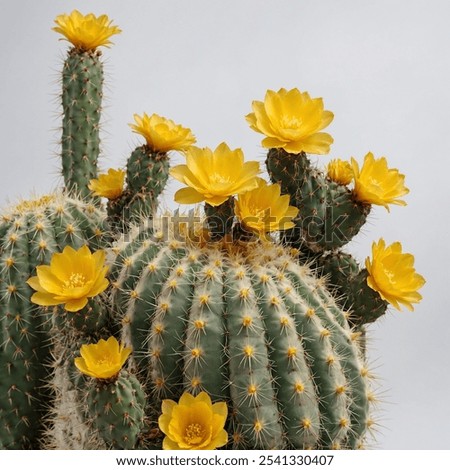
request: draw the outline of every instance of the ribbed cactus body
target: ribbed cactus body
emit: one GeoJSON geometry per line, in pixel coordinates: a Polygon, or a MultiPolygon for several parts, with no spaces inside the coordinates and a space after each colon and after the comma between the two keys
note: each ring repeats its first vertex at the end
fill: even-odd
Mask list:
{"type": "Polygon", "coordinates": [[[73,47],[69,52],[63,67],[62,78],[62,104],[63,110],[62,133],[62,169],[66,189],[73,193],[80,194],[84,197],[91,195],[88,185],[90,180],[97,177],[97,162],[99,154],[100,142],[99,136],[102,98],[103,74],[103,67],[99,51],[88,51],[82,52],[73,47]]]}
{"type": "Polygon", "coordinates": [[[289,154],[281,149],[271,149],[268,154],[266,164],[272,181],[281,184],[282,194],[291,194],[291,205],[299,208],[299,214],[296,221],[296,227],[286,232],[285,238],[292,246],[300,246],[304,244],[314,252],[336,249],[348,243],[359,231],[365,222],[370,209],[370,205],[364,205],[355,200],[351,191],[345,186],[332,181],[324,176],[322,172],[311,166],[306,154],[289,154]]]}
{"type": "Polygon", "coordinates": [[[362,443],[367,427],[369,408],[367,374],[358,344],[348,325],[345,315],[327,290],[323,281],[314,277],[308,267],[300,265],[282,247],[255,243],[231,247],[211,246],[207,248],[193,247],[180,242],[159,243],[142,239],[133,243],[132,253],[126,246],[116,259],[113,304],[121,313],[124,340],[133,346],[138,377],[145,381],[149,400],[157,408],[163,398],[178,399],[184,390],[196,394],[204,390],[215,400],[225,400],[229,403],[230,417],[227,425],[233,447],[250,449],[343,447],[356,448],[362,443]]]}
{"type": "Polygon", "coordinates": [[[136,448],[138,436],[144,425],[144,416],[145,396],[141,385],[135,377],[123,370],[117,378],[108,381],[90,380],[86,400],[89,417],[93,420],[93,424],[108,446],[117,449],[131,449],[136,448]]]}
{"type": "Polygon", "coordinates": [[[42,418],[47,409],[50,391],[46,385],[50,362],[50,350],[52,342],[49,333],[52,319],[40,307],[30,301],[33,291],[26,281],[35,274],[36,266],[49,263],[53,253],[60,251],[67,245],[77,248],[87,243],[94,250],[105,242],[104,215],[92,205],[79,200],[54,194],[32,201],[24,201],[4,215],[0,224],[0,369],[0,448],[38,448],[37,442],[43,425],[42,418]]]}

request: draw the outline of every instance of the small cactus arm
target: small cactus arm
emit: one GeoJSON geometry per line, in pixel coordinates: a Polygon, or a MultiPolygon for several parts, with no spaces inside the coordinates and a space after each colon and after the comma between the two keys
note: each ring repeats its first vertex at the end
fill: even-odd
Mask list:
{"type": "Polygon", "coordinates": [[[97,163],[100,150],[100,123],[103,93],[103,67],[101,59],[101,52],[97,50],[81,51],[74,47],[69,50],[62,72],[62,105],[63,111],[61,149],[62,169],[66,189],[71,193],[79,194],[84,197],[91,196],[88,186],[90,180],[97,177],[97,163]]]}

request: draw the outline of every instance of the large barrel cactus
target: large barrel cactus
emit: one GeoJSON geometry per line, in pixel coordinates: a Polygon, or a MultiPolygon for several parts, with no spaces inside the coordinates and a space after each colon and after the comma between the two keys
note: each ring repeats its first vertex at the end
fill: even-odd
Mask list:
{"type": "Polygon", "coordinates": [[[134,348],[137,374],[145,385],[153,407],[158,411],[162,398],[178,399],[185,390],[195,395],[204,390],[215,400],[226,400],[231,416],[227,425],[231,440],[230,444],[239,448],[263,448],[358,447],[362,442],[369,419],[369,389],[367,368],[356,336],[350,329],[345,314],[327,289],[323,279],[317,279],[307,266],[301,265],[286,249],[271,243],[244,242],[224,249],[220,246],[195,247],[181,242],[161,243],[143,240],[134,244],[133,254],[118,257],[121,268],[114,286],[114,303],[123,314],[123,340],[134,348]]]}
{"type": "Polygon", "coordinates": [[[325,171],[311,164],[308,154],[327,154],[334,139],[323,131],[334,117],[321,100],[297,89],[268,91],[263,101],[254,101],[246,118],[252,129],[265,135],[261,145],[268,149],[266,164],[271,182],[262,179],[258,161],[245,162],[242,151],[221,143],[215,149],[195,147],[192,131],[156,114],[135,115],[132,130],[145,138],[146,143],[134,149],[124,168],[97,174],[103,74],[98,47],[110,44],[110,36],[119,32],[106,15],[73,13],[57,17],[55,29],[72,43],[63,71],[63,98],[62,170],[66,186],[60,192],[22,203],[5,213],[0,223],[0,448],[105,449],[363,449],[372,426],[375,401],[367,359],[365,326],[384,314],[389,304],[410,308],[422,298],[418,291],[425,281],[414,269],[414,256],[403,252],[401,243],[375,242],[363,268],[343,247],[359,232],[374,205],[404,204],[404,175],[369,152],[360,166],[357,161],[333,160],[325,171]],[[174,196],[177,204],[204,204],[184,215],[178,211],[161,214],[157,204],[170,175],[184,185],[174,196]],[[187,163],[170,168],[170,151],[182,151],[187,163]]]}

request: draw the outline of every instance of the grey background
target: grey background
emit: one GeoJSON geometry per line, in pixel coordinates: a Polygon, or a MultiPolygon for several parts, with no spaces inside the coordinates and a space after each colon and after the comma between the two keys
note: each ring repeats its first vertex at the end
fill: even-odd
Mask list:
{"type": "MultiPolygon", "coordinates": [[[[383,320],[370,328],[370,363],[379,380],[376,387],[380,401],[379,424],[371,447],[379,449],[450,449],[450,345],[450,315],[447,298],[450,257],[448,252],[450,143],[450,83],[449,34],[450,2],[443,0],[386,0],[370,1],[346,0],[298,1],[217,0],[97,1],[1,0],[0,27],[0,162],[0,206],[34,194],[42,194],[60,185],[57,155],[59,134],[58,75],[67,46],[51,29],[55,15],[77,8],[83,12],[107,13],[123,31],[111,49],[104,49],[107,77],[106,103],[104,112],[102,168],[122,166],[132,148],[142,141],[127,127],[134,113],[159,113],[193,129],[200,146],[215,146],[222,141],[243,149],[247,159],[265,160],[260,143],[262,136],[251,131],[244,119],[254,99],[262,100],[266,89],[293,88],[309,91],[313,97],[323,96],[326,108],[336,113],[329,131],[336,139],[329,156],[316,157],[324,165],[333,157],[361,159],[370,150],[377,156],[387,156],[390,165],[406,174],[406,184],[411,190],[405,207],[393,207],[390,214],[375,206],[365,227],[348,248],[362,262],[370,252],[371,242],[383,236],[387,242],[402,241],[405,251],[415,254],[417,270],[427,278],[422,302],[413,313],[390,310],[383,320]]],[[[170,201],[176,185],[172,184],[166,194],[167,207],[175,207],[170,201]]],[[[173,156],[173,163],[181,163],[181,157],[173,156]]]]}

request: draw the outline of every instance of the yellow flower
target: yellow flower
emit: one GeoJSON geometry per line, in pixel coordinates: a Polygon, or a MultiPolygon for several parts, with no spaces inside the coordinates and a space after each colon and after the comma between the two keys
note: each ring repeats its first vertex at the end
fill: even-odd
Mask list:
{"type": "Polygon", "coordinates": [[[213,206],[217,206],[223,203],[231,196],[253,189],[258,186],[256,176],[260,171],[258,161],[244,162],[244,157],[241,149],[231,150],[225,143],[221,143],[214,151],[208,148],[201,149],[196,147],[192,147],[186,151],[186,165],[179,165],[172,168],[169,173],[179,181],[189,186],[176,191],[175,201],[182,204],[190,204],[204,201],[213,206]]]}
{"type": "Polygon", "coordinates": [[[155,114],[148,116],[145,112],[142,116],[135,114],[134,117],[136,124],[129,124],[133,131],[143,136],[146,140],[148,146],[155,152],[166,152],[173,150],[184,151],[196,142],[196,139],[189,128],[185,128],[171,120],[155,114]]]}
{"type": "Polygon", "coordinates": [[[42,265],[37,267],[37,276],[30,278],[27,282],[37,292],[32,295],[31,301],[42,306],[51,306],[65,304],[66,311],[76,312],[85,307],[90,297],[95,297],[106,289],[109,283],[105,276],[108,269],[105,265],[105,251],[99,250],[92,254],[86,245],[77,250],[67,245],[62,252],[53,254],[50,265],[42,265]]]}
{"type": "Polygon", "coordinates": [[[88,187],[93,193],[95,195],[101,197],[105,197],[111,200],[116,199],[122,195],[123,191],[125,177],[125,173],[123,170],[119,170],[109,169],[107,174],[100,174],[98,179],[94,179],[90,180],[88,187]]]}
{"type": "Polygon", "coordinates": [[[417,303],[423,298],[417,291],[425,284],[425,280],[420,274],[416,273],[414,266],[414,256],[408,253],[402,253],[402,247],[400,242],[396,242],[386,247],[384,239],[380,239],[377,244],[375,241],[372,246],[372,261],[368,256],[365,263],[369,274],[367,281],[369,287],[378,292],[382,298],[393,305],[396,309],[400,310],[400,304],[405,305],[411,312],[413,309],[412,303],[417,303]]]}
{"type": "Polygon", "coordinates": [[[105,14],[98,17],[91,13],[83,16],[78,10],[73,10],[70,15],[64,14],[58,16],[55,20],[57,26],[51,29],[61,34],[78,49],[85,51],[94,50],[98,47],[103,46],[109,47],[112,43],[109,38],[113,35],[122,32],[117,26],[111,26],[112,21],[105,14]]]}
{"type": "Polygon", "coordinates": [[[131,348],[126,348],[115,339],[112,335],[107,341],[101,339],[97,344],[82,345],[80,349],[80,357],[75,358],[75,366],[84,374],[99,379],[109,379],[115,376],[119,373],[131,352],[131,348]]]}
{"type": "Polygon", "coordinates": [[[181,397],[178,404],[172,400],[163,400],[162,407],[162,414],[159,418],[159,426],[161,430],[166,436],[163,442],[163,450],[212,450],[225,445],[228,441],[228,437],[227,433],[224,429],[225,422],[227,417],[227,406],[225,402],[220,402],[213,404],[208,394],[204,392],[200,393],[195,397],[185,391],[181,397]]]}
{"type": "Polygon", "coordinates": [[[264,102],[256,101],[252,103],[253,113],[247,114],[246,119],[252,129],[267,136],[262,142],[264,148],[282,148],[289,153],[297,153],[304,152],[316,154],[325,154],[329,152],[329,148],[334,139],[328,134],[320,131],[329,125],[334,116],[332,112],[324,110],[322,98],[311,98],[307,92],[301,92],[297,89],[288,90],[281,88],[278,92],[267,90],[264,102]]]}
{"type": "Polygon", "coordinates": [[[268,232],[283,230],[293,228],[295,224],[292,222],[292,218],[296,217],[298,213],[298,208],[289,205],[290,195],[281,195],[281,188],[279,184],[274,184],[268,185],[263,179],[259,179],[257,188],[239,195],[235,205],[235,212],[237,217],[244,226],[263,237],[268,232]]]}
{"type": "Polygon", "coordinates": [[[335,159],[330,161],[327,167],[327,176],[332,180],[340,184],[345,185],[350,184],[354,177],[354,174],[352,166],[349,162],[339,159],[335,159]]]}
{"type": "Polygon", "coordinates": [[[386,158],[382,157],[376,160],[370,151],[365,157],[361,170],[356,160],[352,157],[352,163],[354,174],[354,193],[355,197],[358,201],[370,204],[382,205],[389,211],[388,204],[406,205],[406,202],[397,198],[409,193],[409,189],[405,187],[404,183],[405,175],[399,173],[398,169],[392,168],[388,168],[386,158]]]}

